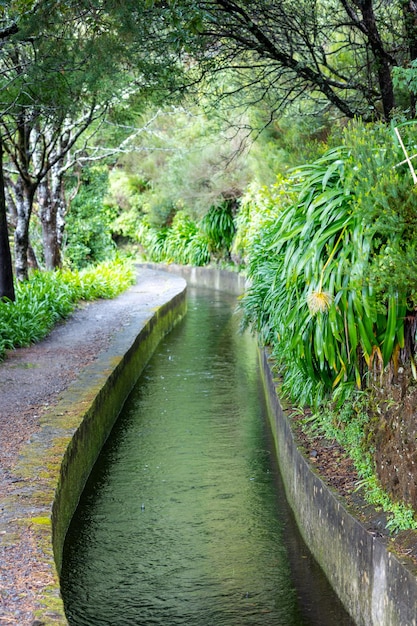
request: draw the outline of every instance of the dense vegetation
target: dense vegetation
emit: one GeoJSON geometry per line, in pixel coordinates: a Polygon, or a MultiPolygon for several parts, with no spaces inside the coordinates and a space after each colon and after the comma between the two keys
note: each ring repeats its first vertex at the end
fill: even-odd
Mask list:
{"type": "Polygon", "coordinates": [[[247,199],[250,207],[240,225],[250,235],[243,238],[242,252],[248,257],[248,274],[251,284],[242,302],[246,324],[252,327],[271,348],[283,379],[283,389],[297,406],[314,408],[313,416],[308,416],[307,425],[342,444],[351,456],[370,500],[395,514],[388,523],[394,528],[416,527],[409,498],[406,507],[390,499],[378,483],[373,456],[375,444],[371,428],[378,428],[371,410],[373,389],[390,379],[385,391],[396,384],[400,373],[412,388],[417,380],[415,322],[417,288],[416,275],[410,271],[415,262],[415,236],[417,197],[409,174],[394,167],[402,158],[389,127],[355,125],[347,127],[342,145],[331,149],[314,162],[297,168],[290,177],[266,193],[261,190],[247,199]]]}
{"type": "Polygon", "coordinates": [[[6,350],[26,346],[39,341],[46,336],[57,322],[67,317],[81,301],[89,301],[101,298],[113,298],[134,282],[135,273],[131,264],[119,261],[112,261],[80,271],[59,270],[55,272],[35,272],[29,281],[18,284],[16,291],[16,298],[15,303],[7,300],[0,301],[0,360],[4,358],[6,350]]]}
{"type": "Polygon", "coordinates": [[[388,473],[376,459],[387,454],[390,434],[405,468],[414,464],[413,450],[407,448],[417,435],[409,429],[415,415],[417,299],[417,179],[413,166],[417,80],[417,15],[414,3],[347,0],[300,3],[216,0],[136,1],[13,0],[0,4],[0,286],[0,351],[38,339],[87,294],[81,289],[96,264],[112,262],[121,255],[165,263],[218,264],[247,272],[251,285],[241,303],[245,322],[273,351],[285,393],[299,409],[313,409],[307,424],[340,441],[351,455],[373,501],[393,510],[392,528],[415,524],[411,507],[417,508],[417,474],[397,471],[396,457],[390,456],[388,473]],[[407,425],[402,410],[406,402],[409,414],[407,425]]]}

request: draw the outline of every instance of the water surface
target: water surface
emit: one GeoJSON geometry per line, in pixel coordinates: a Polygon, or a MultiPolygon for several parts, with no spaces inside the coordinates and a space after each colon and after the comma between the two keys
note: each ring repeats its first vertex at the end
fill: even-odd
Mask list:
{"type": "Polygon", "coordinates": [[[184,321],[161,343],[126,404],[118,422],[93,471],[69,531],[64,552],[62,592],[70,625],[76,626],[258,626],[348,626],[352,625],[293,527],[271,453],[255,341],[248,335],[239,335],[234,299],[215,291],[189,290],[189,311],[184,321]]]}

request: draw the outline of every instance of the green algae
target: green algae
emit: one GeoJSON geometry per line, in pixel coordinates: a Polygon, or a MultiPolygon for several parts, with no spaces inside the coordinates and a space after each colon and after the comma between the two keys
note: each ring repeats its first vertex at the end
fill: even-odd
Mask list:
{"type": "Polygon", "coordinates": [[[51,525],[51,519],[52,518],[43,516],[44,517],[34,517],[30,518],[29,522],[33,524],[44,525],[52,526],[51,525]]]}

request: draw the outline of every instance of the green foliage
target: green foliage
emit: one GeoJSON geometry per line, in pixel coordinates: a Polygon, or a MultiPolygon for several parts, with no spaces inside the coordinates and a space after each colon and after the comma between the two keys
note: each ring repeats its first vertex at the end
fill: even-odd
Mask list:
{"type": "Polygon", "coordinates": [[[338,310],[334,304],[335,293],[343,293],[345,275],[340,270],[341,265],[333,261],[337,255],[343,255],[347,225],[351,219],[350,203],[343,186],[343,148],[328,153],[310,166],[302,167],[291,181],[298,199],[283,209],[278,220],[270,224],[264,251],[260,250],[261,241],[256,243],[249,262],[248,273],[252,285],[243,301],[247,320],[253,321],[250,307],[254,295],[258,300],[263,290],[258,293],[258,281],[267,281],[267,290],[263,303],[259,301],[255,310],[263,309],[262,322],[269,331],[261,333],[274,345],[274,351],[280,363],[285,365],[292,388],[298,395],[298,401],[311,402],[321,400],[325,391],[332,388],[332,383],[342,369],[342,377],[353,351],[340,330],[330,326],[326,313],[334,305],[333,318],[337,318],[338,310]],[[313,314],[311,308],[311,298],[316,298],[316,304],[319,308],[318,315],[313,314]],[[303,385],[299,384],[299,376],[309,382],[303,385]]]}
{"type": "Polygon", "coordinates": [[[256,181],[262,185],[273,185],[278,172],[285,176],[290,169],[295,167],[302,163],[310,162],[320,157],[328,148],[328,142],[330,138],[330,129],[335,127],[334,122],[329,115],[318,113],[310,103],[301,101],[291,106],[270,124],[271,110],[267,108],[267,102],[260,103],[251,113],[251,123],[255,127],[261,127],[262,131],[256,141],[251,148],[249,155],[250,167],[256,181]]]}
{"type": "Polygon", "coordinates": [[[106,166],[97,166],[83,171],[81,178],[81,185],[77,194],[72,203],[67,219],[66,230],[66,244],[64,250],[65,263],[72,268],[80,269],[92,264],[97,264],[115,255],[115,246],[112,236],[112,226],[115,216],[115,210],[104,203],[108,182],[108,175],[106,166]]]}
{"type": "Polygon", "coordinates": [[[393,159],[399,158],[392,149],[394,140],[385,134],[382,144],[380,127],[367,128],[354,124],[347,133],[345,145],[332,149],[313,163],[299,168],[288,182],[297,198],[280,212],[279,219],[267,222],[259,236],[253,240],[249,253],[248,271],[251,287],[242,302],[246,322],[260,332],[264,340],[272,344],[274,353],[286,374],[284,386],[298,402],[318,403],[329,394],[354,386],[361,388],[367,371],[381,371],[391,360],[397,368],[399,351],[404,349],[404,328],[408,302],[414,299],[416,279],[409,275],[404,263],[414,246],[415,218],[415,194],[407,175],[393,168],[393,159]]]}
{"type": "MultiPolygon", "coordinates": [[[[157,238],[151,237],[153,254],[158,256],[164,229],[169,229],[176,211],[185,211],[194,222],[200,222],[200,227],[210,240],[209,244],[212,257],[227,257],[236,219],[241,221],[240,199],[251,177],[258,182],[250,184],[252,189],[271,179],[271,171],[286,171],[291,160],[289,153],[296,149],[296,155],[292,156],[294,164],[302,155],[323,153],[324,139],[328,134],[325,120],[317,115],[311,123],[312,118],[288,116],[281,123],[263,131],[254,143],[246,131],[236,129],[239,124],[253,125],[254,129],[264,125],[269,112],[262,106],[249,118],[241,116],[236,108],[226,121],[194,110],[174,109],[148,113],[149,123],[136,120],[136,126],[142,125],[142,131],[135,142],[136,150],[122,156],[110,174],[110,183],[105,202],[119,213],[112,226],[114,235],[137,240],[137,233],[141,230],[141,242],[148,248],[141,223],[147,224],[162,233],[157,238]]],[[[245,254],[239,242],[233,255],[239,260],[245,254]]],[[[206,95],[202,103],[207,105],[206,95]]]]}
{"type": "Polygon", "coordinates": [[[179,264],[200,266],[208,264],[210,260],[209,242],[207,238],[195,222],[183,211],[177,211],[170,228],[159,230],[152,229],[144,223],[140,231],[139,240],[144,247],[146,254],[152,261],[168,263],[179,263],[179,264]]]}
{"type": "Polygon", "coordinates": [[[417,60],[414,59],[409,62],[408,66],[404,67],[400,66],[393,68],[393,80],[395,85],[399,88],[409,92],[409,93],[416,94],[417,92],[417,60]]]}
{"type": "MultiPolygon", "coordinates": [[[[409,299],[409,305],[414,306],[417,302],[416,245],[415,235],[417,227],[417,189],[413,182],[407,165],[397,166],[405,158],[391,129],[383,124],[363,127],[359,124],[351,124],[345,134],[345,144],[349,153],[349,158],[346,165],[347,177],[346,185],[353,196],[358,217],[362,221],[365,235],[370,247],[368,265],[360,269],[368,284],[383,298],[385,294],[401,293],[409,299]]],[[[399,125],[405,144],[415,151],[415,125],[399,125]]]]}
{"type": "Polygon", "coordinates": [[[261,236],[263,231],[279,220],[279,216],[282,211],[291,201],[291,190],[286,179],[278,175],[274,184],[269,186],[263,186],[257,183],[249,185],[240,202],[239,210],[235,219],[236,233],[233,241],[232,250],[233,257],[240,263],[247,263],[256,240],[261,236]]]}
{"type": "Polygon", "coordinates": [[[124,291],[135,282],[135,271],[133,266],[129,262],[116,258],[113,260],[103,262],[96,266],[92,266],[79,271],[63,270],[57,273],[61,278],[64,284],[70,286],[74,291],[76,301],[83,300],[89,301],[102,298],[107,299],[115,297],[124,291]]]}
{"type": "MultiPolygon", "coordinates": [[[[244,313],[244,323],[257,331],[264,342],[271,345],[283,378],[283,392],[299,405],[308,404],[316,409],[309,425],[342,444],[354,462],[369,501],[390,513],[388,525],[392,530],[417,527],[412,509],[389,498],[377,481],[371,449],[367,445],[365,432],[369,428],[366,407],[367,393],[356,390],[366,386],[368,375],[375,381],[388,364],[395,373],[401,363],[415,365],[416,339],[415,334],[416,277],[413,273],[417,211],[416,194],[407,166],[396,166],[404,158],[390,130],[382,126],[367,127],[355,122],[345,132],[343,145],[329,151],[314,162],[298,168],[280,189],[283,193],[275,202],[272,190],[254,193],[238,219],[238,237],[247,257],[250,286],[241,303],[244,313]]],[[[403,133],[409,145],[408,126],[403,133]]]]}
{"type": "Polygon", "coordinates": [[[215,255],[228,256],[235,232],[235,228],[232,210],[232,204],[226,201],[218,206],[212,206],[200,222],[200,226],[203,232],[208,237],[208,244],[210,252],[215,255]]]}
{"type": "Polygon", "coordinates": [[[123,291],[134,282],[134,271],[131,265],[117,261],[104,263],[96,267],[72,272],[68,270],[52,272],[35,272],[29,281],[19,283],[16,287],[16,302],[0,301],[0,358],[4,358],[5,350],[26,346],[39,341],[45,337],[59,320],[67,317],[74,309],[78,301],[114,297],[123,291]]]}
{"type": "MultiPolygon", "coordinates": [[[[145,214],[150,225],[158,229],[169,226],[177,210],[185,210],[193,220],[197,221],[209,211],[212,206],[220,206],[224,202],[234,202],[242,193],[249,178],[248,160],[245,151],[247,141],[243,132],[230,129],[224,121],[210,117],[193,107],[189,109],[169,109],[147,112],[148,118],[136,119],[136,126],[143,125],[143,130],[132,144],[132,152],[121,157],[118,163],[118,169],[111,174],[107,201],[118,209],[121,221],[126,211],[139,215],[145,214]]],[[[233,118],[232,123],[238,124],[238,120],[233,118]]],[[[114,228],[120,227],[118,221],[114,228]]]]}

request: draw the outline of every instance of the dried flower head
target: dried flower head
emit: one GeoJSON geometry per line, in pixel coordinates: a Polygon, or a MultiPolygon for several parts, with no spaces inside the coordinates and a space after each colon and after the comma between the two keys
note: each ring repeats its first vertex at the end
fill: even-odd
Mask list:
{"type": "Polygon", "coordinates": [[[320,291],[314,291],[308,295],[307,300],[307,304],[311,315],[315,315],[319,312],[324,312],[328,310],[332,301],[332,296],[328,292],[320,291]]]}

